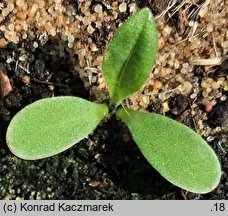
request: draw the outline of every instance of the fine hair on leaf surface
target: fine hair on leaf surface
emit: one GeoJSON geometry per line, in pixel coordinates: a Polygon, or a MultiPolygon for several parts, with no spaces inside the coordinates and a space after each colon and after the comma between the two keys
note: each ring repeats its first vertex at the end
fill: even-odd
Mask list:
{"type": "Polygon", "coordinates": [[[104,104],[97,104],[77,97],[65,96],[57,97],[39,100],[26,107],[15,116],[8,127],[6,138],[8,145],[12,152],[19,157],[25,159],[39,159],[51,156],[61,152],[67,149],[84,138],[95,129],[99,122],[108,114],[108,107],[104,104]]]}
{"type": "Polygon", "coordinates": [[[23,159],[34,160],[48,157],[59,153],[69,148],[90,134],[102,120],[115,114],[126,124],[141,152],[151,165],[165,178],[173,184],[191,192],[200,193],[206,193],[211,191],[218,185],[221,175],[221,167],[218,159],[215,153],[209,145],[196,133],[185,125],[171,119],[158,114],[135,111],[124,106],[120,107],[124,99],[136,92],[141,88],[152,71],[154,64],[158,46],[156,26],[153,16],[149,8],[144,8],[129,18],[116,32],[106,52],[103,64],[103,72],[110,96],[110,101],[109,105],[92,102],[73,96],[63,96],[39,100],[25,107],[14,116],[9,125],[6,135],[6,140],[10,150],[17,156],[23,159]]]}
{"type": "Polygon", "coordinates": [[[186,126],[164,116],[153,113],[149,113],[139,112],[126,108],[117,110],[117,116],[121,118],[128,127],[136,143],[148,162],[158,170],[161,175],[174,184],[182,188],[193,192],[202,193],[206,193],[215,188],[219,181],[221,174],[220,165],[214,152],[204,140],[195,132],[186,126]]]}
{"type": "Polygon", "coordinates": [[[155,24],[153,16],[148,8],[146,8],[137,13],[124,23],[117,31],[113,39],[110,44],[104,59],[103,66],[103,71],[105,78],[109,91],[111,99],[111,104],[114,106],[118,106],[125,98],[139,90],[145,82],[152,70],[156,55],[157,51],[157,33],[155,24]]]}

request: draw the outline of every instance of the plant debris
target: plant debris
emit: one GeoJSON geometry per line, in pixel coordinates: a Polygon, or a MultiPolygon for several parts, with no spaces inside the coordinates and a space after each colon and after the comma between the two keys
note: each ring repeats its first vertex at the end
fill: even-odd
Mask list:
{"type": "Polygon", "coordinates": [[[0,65],[0,97],[3,97],[9,94],[9,93],[12,89],[12,87],[9,79],[5,72],[5,68],[4,70],[3,65],[0,65]]]}

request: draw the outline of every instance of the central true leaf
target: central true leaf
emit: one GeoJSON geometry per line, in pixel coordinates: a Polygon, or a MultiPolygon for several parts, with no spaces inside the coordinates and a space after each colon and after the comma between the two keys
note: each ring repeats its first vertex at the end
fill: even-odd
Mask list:
{"type": "Polygon", "coordinates": [[[128,19],[117,31],[113,39],[110,44],[103,63],[103,71],[105,78],[109,91],[111,99],[111,105],[117,107],[122,101],[122,100],[139,90],[145,82],[149,75],[153,67],[154,62],[157,50],[157,33],[155,23],[152,14],[148,8],[146,8],[138,12],[128,19]]]}
{"type": "Polygon", "coordinates": [[[175,185],[195,193],[206,193],[211,191],[217,186],[221,176],[221,170],[219,162],[214,152],[204,140],[199,135],[189,128],[169,118],[156,114],[139,112],[127,108],[118,110],[117,115],[119,117],[125,122],[131,132],[136,143],[145,157],[149,162],[162,176],[175,185]]]}
{"type": "Polygon", "coordinates": [[[99,122],[108,114],[108,107],[104,104],[97,104],[77,97],[67,96],[57,97],[39,100],[27,106],[14,116],[8,128],[6,138],[7,143],[11,151],[17,156],[23,159],[28,159],[33,160],[48,157],[64,151],[84,138],[95,129],[99,122]]]}

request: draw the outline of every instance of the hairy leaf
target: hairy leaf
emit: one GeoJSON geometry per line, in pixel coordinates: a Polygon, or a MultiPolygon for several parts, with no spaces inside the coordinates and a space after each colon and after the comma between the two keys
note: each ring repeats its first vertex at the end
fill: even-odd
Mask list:
{"type": "Polygon", "coordinates": [[[105,78],[109,91],[111,99],[111,104],[114,106],[118,106],[125,98],[139,90],[145,82],[149,75],[153,67],[154,62],[157,50],[157,35],[155,23],[152,15],[149,9],[146,8],[141,10],[129,18],[117,31],[113,39],[110,44],[104,59],[103,66],[103,71],[105,78]]]}
{"type": "Polygon", "coordinates": [[[14,116],[8,128],[6,138],[7,143],[11,151],[17,156],[23,159],[28,159],[32,160],[39,159],[51,156],[61,152],[72,146],[79,141],[86,137],[89,133],[93,131],[99,123],[108,113],[108,109],[106,105],[93,103],[80,98],[68,96],[57,97],[46,99],[42,99],[27,106],[14,116]]]}
{"type": "Polygon", "coordinates": [[[206,193],[211,191],[218,185],[221,174],[221,170],[219,162],[214,152],[210,147],[199,135],[189,128],[173,120],[158,114],[150,113],[145,113],[131,110],[126,108],[126,110],[122,109],[118,110],[117,115],[119,117],[125,122],[131,132],[136,143],[145,157],[154,168],[165,178],[172,183],[186,190],[197,193],[206,193]]]}

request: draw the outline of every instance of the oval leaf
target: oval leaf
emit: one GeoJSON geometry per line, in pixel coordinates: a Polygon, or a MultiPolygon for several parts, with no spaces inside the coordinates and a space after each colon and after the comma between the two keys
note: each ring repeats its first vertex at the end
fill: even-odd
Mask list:
{"type": "Polygon", "coordinates": [[[108,109],[106,105],[93,103],[80,98],[68,96],[57,97],[39,100],[27,106],[14,116],[8,128],[6,136],[6,140],[10,150],[17,156],[23,159],[35,160],[51,156],[59,153],[67,149],[87,136],[91,132],[94,130],[99,123],[108,113],[108,109]]]}
{"type": "Polygon", "coordinates": [[[109,91],[111,99],[111,104],[116,107],[122,102],[122,100],[139,90],[145,82],[149,75],[153,67],[157,50],[157,35],[155,23],[152,15],[149,9],[145,8],[138,12],[132,16],[119,28],[110,44],[103,63],[103,71],[104,75],[109,91]]]}
{"type": "Polygon", "coordinates": [[[199,135],[189,128],[169,118],[153,113],[144,113],[125,108],[127,110],[121,109],[117,112],[117,116],[123,120],[129,128],[137,145],[145,157],[154,168],[165,178],[172,183],[186,190],[197,193],[206,193],[211,191],[218,185],[221,175],[221,170],[219,162],[214,152],[210,147],[199,135]]]}

